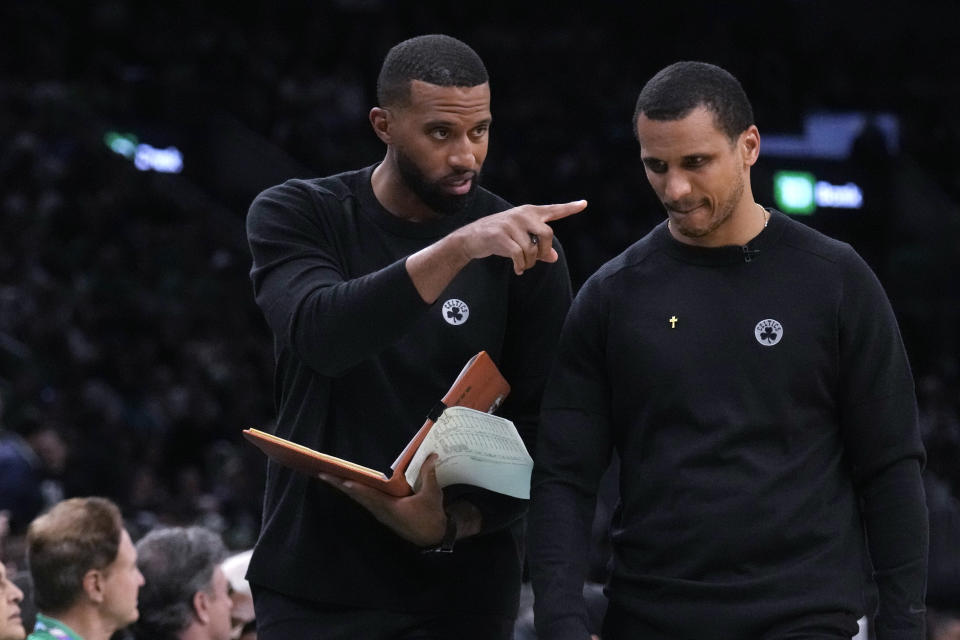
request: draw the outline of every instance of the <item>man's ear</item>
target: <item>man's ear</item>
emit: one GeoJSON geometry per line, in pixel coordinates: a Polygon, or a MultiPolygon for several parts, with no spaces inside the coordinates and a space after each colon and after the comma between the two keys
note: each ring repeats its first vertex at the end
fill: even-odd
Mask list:
{"type": "Polygon", "coordinates": [[[391,144],[392,137],[390,132],[390,128],[392,123],[392,115],[389,110],[378,107],[373,107],[369,114],[369,119],[375,133],[385,144],[391,144]]]}
{"type": "Polygon", "coordinates": [[[103,582],[104,577],[101,571],[94,569],[90,569],[84,575],[81,583],[85,594],[88,599],[95,603],[100,604],[104,601],[103,582]]]}
{"type": "Polygon", "coordinates": [[[201,590],[194,594],[192,601],[194,612],[198,620],[204,625],[208,624],[210,620],[209,607],[209,599],[208,595],[205,591],[201,590]]]}
{"type": "Polygon", "coordinates": [[[758,129],[755,125],[751,125],[744,133],[742,133],[738,142],[743,156],[744,164],[749,167],[754,165],[757,161],[759,155],[760,145],[760,137],[758,129]]]}

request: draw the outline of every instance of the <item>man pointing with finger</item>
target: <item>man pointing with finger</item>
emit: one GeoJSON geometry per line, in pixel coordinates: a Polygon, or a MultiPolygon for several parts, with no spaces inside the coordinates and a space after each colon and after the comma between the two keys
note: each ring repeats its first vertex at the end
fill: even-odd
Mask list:
{"type": "MultiPolygon", "coordinates": [[[[512,419],[530,448],[534,441],[540,397],[571,294],[565,260],[548,222],[581,211],[587,203],[514,207],[478,185],[491,127],[490,88],[484,64],[470,47],[448,36],[430,35],[407,40],[389,51],[377,82],[378,106],[370,111],[371,127],[388,149],[378,165],[321,179],[289,181],[259,194],[250,209],[246,228],[253,257],[252,278],[256,300],[275,336],[277,435],[373,468],[387,469],[472,354],[486,349],[513,387],[501,413],[512,419]]],[[[253,587],[259,638],[510,638],[517,608],[521,567],[520,511],[506,512],[475,498],[456,499],[437,488],[431,459],[424,467],[421,491],[407,498],[389,498],[350,484],[321,482],[268,462],[263,527],[247,573],[253,587]],[[430,553],[434,547],[453,548],[453,553],[430,553]]]]}

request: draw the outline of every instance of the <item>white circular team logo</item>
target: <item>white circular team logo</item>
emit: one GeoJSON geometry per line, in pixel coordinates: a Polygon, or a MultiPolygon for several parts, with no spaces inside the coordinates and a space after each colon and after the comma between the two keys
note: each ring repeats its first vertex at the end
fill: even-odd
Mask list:
{"type": "Polygon", "coordinates": [[[779,343],[783,335],[783,329],[781,324],[777,321],[773,319],[766,319],[759,322],[755,328],[755,337],[760,344],[766,346],[773,346],[779,343]]]}
{"type": "Polygon", "coordinates": [[[442,305],[442,314],[445,321],[450,324],[455,326],[460,325],[466,322],[469,316],[469,308],[466,303],[458,299],[449,299],[442,305]]]}

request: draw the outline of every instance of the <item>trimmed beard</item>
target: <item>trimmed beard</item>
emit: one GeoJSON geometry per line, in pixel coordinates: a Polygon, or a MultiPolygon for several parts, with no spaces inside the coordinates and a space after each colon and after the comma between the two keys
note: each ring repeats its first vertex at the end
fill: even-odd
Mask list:
{"type": "MultiPolygon", "coordinates": [[[[466,194],[458,195],[445,192],[442,187],[443,179],[436,181],[431,181],[426,177],[413,160],[399,149],[395,149],[397,167],[402,181],[423,203],[433,211],[441,216],[452,215],[466,210],[474,200],[480,177],[480,172],[464,172],[473,174],[470,189],[466,194]]],[[[444,179],[458,176],[458,174],[452,174],[444,179]]]]}

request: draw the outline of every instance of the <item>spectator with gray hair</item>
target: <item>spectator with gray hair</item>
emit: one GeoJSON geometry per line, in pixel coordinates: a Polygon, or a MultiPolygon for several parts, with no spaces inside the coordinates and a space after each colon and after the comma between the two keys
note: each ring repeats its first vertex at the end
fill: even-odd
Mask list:
{"type": "Polygon", "coordinates": [[[230,639],[232,602],[227,579],[219,565],[226,555],[226,550],[219,536],[202,526],[165,528],[151,531],[137,543],[138,565],[147,582],[141,593],[141,617],[133,629],[137,637],[155,640],[226,640],[230,639]]]}

